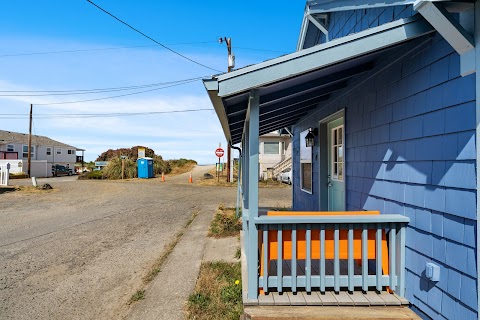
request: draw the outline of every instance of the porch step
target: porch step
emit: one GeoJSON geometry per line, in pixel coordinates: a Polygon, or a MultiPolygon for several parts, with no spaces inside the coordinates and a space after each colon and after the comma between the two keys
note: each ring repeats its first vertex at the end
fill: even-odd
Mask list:
{"type": "Polygon", "coordinates": [[[339,319],[384,320],[388,319],[395,320],[404,320],[408,319],[415,320],[420,320],[422,319],[407,307],[336,307],[320,306],[322,307],[308,306],[256,306],[254,307],[245,307],[244,314],[242,319],[247,320],[273,320],[277,319],[282,320],[287,319],[310,320],[335,320],[339,319]]]}

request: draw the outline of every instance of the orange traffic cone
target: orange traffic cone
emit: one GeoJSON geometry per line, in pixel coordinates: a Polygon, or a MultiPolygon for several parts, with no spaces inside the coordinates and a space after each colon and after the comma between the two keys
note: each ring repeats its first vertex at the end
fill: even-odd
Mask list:
{"type": "Polygon", "coordinates": [[[162,176],[161,181],[164,182],[165,182],[165,179],[164,174],[162,171],[162,176]]]}
{"type": "Polygon", "coordinates": [[[189,179],[189,183],[193,183],[192,174],[190,173],[189,179]]]}

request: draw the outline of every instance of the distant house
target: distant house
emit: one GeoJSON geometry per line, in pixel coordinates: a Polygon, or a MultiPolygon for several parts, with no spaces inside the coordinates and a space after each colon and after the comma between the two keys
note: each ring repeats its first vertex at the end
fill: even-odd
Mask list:
{"type": "MultiPolygon", "coordinates": [[[[77,151],[84,151],[84,150],[49,138],[44,136],[32,135],[31,156],[32,164],[35,164],[34,174],[39,177],[42,176],[52,176],[51,167],[56,164],[65,166],[73,169],[77,159],[77,151]]],[[[17,164],[21,163],[18,167],[24,172],[27,172],[28,148],[28,134],[0,130],[0,161],[13,160],[17,159],[20,160],[13,163],[17,164]]]]}
{"type": "MultiPolygon", "coordinates": [[[[333,288],[337,298],[344,291],[354,295],[354,286],[367,293],[374,284],[378,292],[387,284],[397,295],[406,299],[424,319],[478,319],[479,303],[480,256],[478,252],[480,199],[479,195],[480,79],[480,23],[473,21],[480,17],[480,3],[449,1],[376,1],[318,0],[307,2],[296,52],[204,80],[204,84],[221,123],[227,140],[233,144],[241,143],[243,154],[242,162],[243,224],[248,276],[247,302],[254,304],[275,303],[264,292],[326,292],[325,287],[333,288]],[[258,183],[256,179],[259,135],[288,126],[293,126],[293,212],[284,217],[263,214],[259,208],[258,183]],[[380,255],[381,229],[388,225],[391,268],[389,273],[383,272],[377,258],[376,278],[369,282],[368,266],[362,270],[363,278],[355,279],[352,257],[350,271],[340,271],[338,248],[340,229],[353,233],[354,223],[363,233],[362,245],[367,243],[367,223],[377,224],[377,251],[380,255]],[[274,238],[282,239],[282,230],[292,230],[291,235],[303,234],[301,241],[311,247],[314,232],[320,229],[322,250],[331,242],[324,235],[329,228],[336,232],[334,260],[336,265],[333,275],[325,273],[325,260],[319,267],[308,251],[301,259],[312,267],[283,269],[281,247],[278,262],[261,272],[261,266],[270,263],[258,253],[268,251],[269,233],[274,233],[274,238]],[[347,216],[344,212],[379,211],[377,216],[347,216]],[[313,211],[317,216],[304,215],[304,211],[313,211]],[[323,211],[331,211],[330,216],[318,215],[323,211]],[[390,276],[389,282],[384,282],[381,276],[390,276]]],[[[291,245],[292,259],[296,259],[296,245],[291,245]]],[[[360,250],[366,259],[367,248],[360,250]]]]}
{"type": "Polygon", "coordinates": [[[291,167],[291,155],[292,153],[291,136],[286,130],[277,130],[259,137],[260,148],[259,153],[260,177],[263,179],[271,178],[275,177],[283,170],[291,167]]]}

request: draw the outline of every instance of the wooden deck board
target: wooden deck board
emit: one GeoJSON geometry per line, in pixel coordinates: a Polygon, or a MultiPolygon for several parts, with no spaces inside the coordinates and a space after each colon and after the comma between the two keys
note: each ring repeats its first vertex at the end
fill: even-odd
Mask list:
{"type": "Polygon", "coordinates": [[[354,301],[353,301],[348,293],[344,291],[340,291],[338,294],[334,294],[334,295],[338,302],[338,305],[347,306],[354,306],[354,301]]]}
{"type": "Polygon", "coordinates": [[[311,292],[311,294],[307,294],[306,292],[301,292],[305,300],[307,305],[312,306],[320,306],[322,305],[322,301],[319,296],[319,293],[317,292],[311,292]]]}
{"type": "Polygon", "coordinates": [[[393,294],[391,294],[387,292],[381,292],[379,295],[380,298],[382,298],[387,306],[400,306],[401,304],[400,300],[393,294]]]}
{"type": "Polygon", "coordinates": [[[292,306],[302,306],[306,305],[306,302],[304,298],[303,299],[303,294],[300,293],[294,294],[291,292],[287,292],[288,297],[292,306]]]}
{"type": "Polygon", "coordinates": [[[327,306],[338,306],[338,301],[332,292],[328,291],[324,293],[326,294],[322,294],[320,293],[318,294],[322,302],[322,305],[327,306]]]}
{"type": "Polygon", "coordinates": [[[275,305],[275,302],[272,293],[266,295],[265,294],[261,294],[259,295],[258,300],[259,305],[267,306],[271,306],[275,305]]]}
{"type": "Polygon", "coordinates": [[[355,291],[350,294],[348,294],[354,303],[355,306],[370,306],[370,302],[369,301],[362,293],[358,291],[355,291]]]}
{"type": "Polygon", "coordinates": [[[317,291],[312,291],[310,295],[305,292],[301,291],[296,294],[289,292],[285,292],[281,294],[277,292],[272,292],[266,295],[263,294],[259,295],[258,302],[251,300],[244,301],[244,305],[277,306],[283,306],[287,305],[296,306],[352,306],[365,307],[369,306],[374,307],[380,307],[384,306],[388,307],[399,306],[408,306],[409,304],[408,300],[400,297],[395,294],[391,294],[387,292],[382,292],[379,294],[373,291],[363,293],[360,291],[354,291],[352,294],[345,291],[340,291],[338,295],[332,291],[328,291],[323,294],[317,291]]]}
{"type": "Polygon", "coordinates": [[[280,294],[276,292],[271,292],[273,293],[270,293],[273,297],[275,305],[277,306],[286,305],[290,306],[291,304],[288,296],[286,293],[280,294]]]}
{"type": "Polygon", "coordinates": [[[385,301],[375,292],[369,291],[365,293],[362,293],[369,302],[371,306],[385,306],[385,301]]]}

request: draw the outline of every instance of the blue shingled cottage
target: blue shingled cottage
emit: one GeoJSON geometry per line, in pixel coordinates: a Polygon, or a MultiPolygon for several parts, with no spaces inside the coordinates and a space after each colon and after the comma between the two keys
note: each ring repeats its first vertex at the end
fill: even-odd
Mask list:
{"type": "Polygon", "coordinates": [[[374,292],[386,306],[391,295],[401,304],[408,303],[421,316],[436,319],[477,319],[479,306],[478,283],[479,274],[478,237],[477,137],[479,133],[480,115],[479,111],[480,81],[476,66],[480,64],[480,22],[480,1],[336,0],[307,0],[296,52],[203,81],[229,143],[242,145],[242,184],[243,244],[245,249],[244,302],[248,304],[314,304],[312,296],[316,293],[321,305],[330,291],[337,303],[344,298],[356,305],[367,298],[365,305],[374,305],[368,294],[374,292]],[[291,128],[293,133],[293,210],[285,215],[263,212],[258,206],[258,136],[285,127],[291,128]],[[375,246],[373,259],[368,253],[369,246],[375,246]]]}

